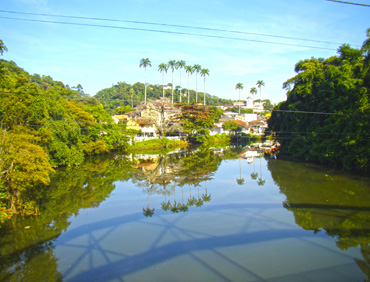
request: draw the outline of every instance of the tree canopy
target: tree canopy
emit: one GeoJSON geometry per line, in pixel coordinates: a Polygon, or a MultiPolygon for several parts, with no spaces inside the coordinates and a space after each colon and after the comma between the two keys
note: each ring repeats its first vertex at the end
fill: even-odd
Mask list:
{"type": "Polygon", "coordinates": [[[296,75],[284,83],[284,88],[288,90],[287,99],[276,106],[268,123],[270,128],[281,145],[281,152],[300,159],[334,165],[347,169],[370,172],[370,140],[369,136],[370,128],[370,111],[369,96],[370,90],[369,55],[366,51],[352,48],[346,43],[338,48],[338,56],[334,56],[327,59],[317,58],[306,59],[297,63],[295,67],[296,75]]]}

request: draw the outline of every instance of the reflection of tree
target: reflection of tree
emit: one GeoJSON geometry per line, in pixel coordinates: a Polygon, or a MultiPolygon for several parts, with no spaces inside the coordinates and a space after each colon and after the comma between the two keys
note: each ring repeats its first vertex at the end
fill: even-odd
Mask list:
{"type": "Polygon", "coordinates": [[[259,173],[255,172],[255,158],[253,158],[253,173],[251,174],[251,178],[252,180],[256,180],[258,178],[258,174],[259,173]]]}
{"type": "Polygon", "coordinates": [[[355,261],[362,271],[368,278],[368,279],[364,281],[370,281],[370,245],[365,245],[367,246],[361,246],[361,253],[363,257],[363,260],[357,259],[356,257],[355,261]]]}
{"type": "MultiPolygon", "coordinates": [[[[214,173],[218,168],[222,161],[222,157],[215,154],[214,150],[205,147],[193,152],[182,152],[178,155],[174,154],[152,156],[150,161],[135,161],[138,163],[154,163],[148,167],[143,165],[137,168],[137,174],[133,176],[133,182],[149,195],[155,193],[165,195],[165,201],[161,203],[162,210],[170,210],[175,213],[180,211],[185,212],[191,206],[201,206],[206,202],[211,200],[211,197],[206,194],[200,198],[199,191],[200,182],[201,183],[212,179],[214,173]],[[181,203],[177,203],[176,196],[176,187],[181,187],[181,194],[182,196],[181,203]],[[191,194],[191,189],[192,185],[198,188],[198,199],[194,198],[191,194]],[[174,196],[173,202],[170,207],[166,197],[171,190],[174,196]],[[186,201],[184,198],[184,187],[189,186],[190,196],[186,201]],[[155,187],[148,194],[147,187],[155,187]],[[167,187],[173,187],[170,189],[167,187]]],[[[230,155],[227,150],[224,155],[230,155]]]]}
{"type": "Polygon", "coordinates": [[[43,194],[38,196],[43,200],[39,205],[40,214],[36,217],[21,217],[15,216],[3,223],[0,229],[0,244],[1,248],[0,259],[0,281],[62,281],[62,276],[58,271],[57,258],[54,257],[54,241],[70,224],[69,218],[73,215],[77,215],[81,208],[97,207],[108,197],[115,187],[114,182],[119,181],[127,181],[131,176],[133,169],[133,165],[126,157],[118,155],[108,155],[90,158],[80,165],[72,168],[59,168],[52,177],[50,186],[39,192],[43,194]],[[24,226],[31,226],[27,231],[24,226]]]}
{"type": "Polygon", "coordinates": [[[262,177],[258,178],[257,184],[260,186],[263,186],[265,184],[266,180],[264,178],[263,180],[262,171],[262,155],[260,158],[260,176],[262,177]]]}
{"type": "Polygon", "coordinates": [[[287,199],[284,203],[284,207],[293,213],[295,218],[295,222],[305,230],[312,230],[316,233],[321,230],[326,232],[330,236],[335,238],[337,247],[342,250],[346,250],[351,247],[356,247],[360,246],[364,260],[354,259],[365,274],[370,278],[369,274],[370,258],[370,204],[369,183],[367,178],[363,179],[350,175],[346,175],[341,171],[337,172],[323,168],[323,167],[299,163],[269,159],[268,163],[268,167],[275,182],[279,187],[281,193],[285,194],[287,199]]]}
{"type": "Polygon", "coordinates": [[[240,175],[239,179],[236,179],[238,185],[243,185],[245,181],[245,179],[241,177],[241,158],[239,158],[239,165],[240,171],[240,175]]]}

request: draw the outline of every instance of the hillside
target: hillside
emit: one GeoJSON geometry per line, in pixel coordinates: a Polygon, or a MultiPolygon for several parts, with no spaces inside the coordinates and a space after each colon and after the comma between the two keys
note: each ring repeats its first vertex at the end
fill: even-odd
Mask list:
{"type": "MultiPolygon", "coordinates": [[[[135,107],[144,101],[144,84],[139,82],[132,85],[124,82],[119,82],[110,88],[106,88],[99,91],[94,97],[100,101],[100,102],[108,112],[112,114],[117,107],[131,106],[135,107]]],[[[147,99],[156,99],[163,96],[163,90],[161,85],[148,85],[147,90],[147,99]]],[[[207,105],[214,106],[228,104],[232,104],[232,100],[219,98],[208,94],[207,93],[206,100],[207,105]]],[[[187,89],[183,88],[181,92],[182,94],[182,102],[186,103],[188,102],[187,93],[187,89]]],[[[180,101],[180,92],[178,88],[174,90],[174,101],[180,101]]],[[[190,103],[195,102],[196,97],[196,93],[194,90],[190,90],[190,103]]],[[[198,91],[198,102],[203,102],[204,96],[203,92],[198,91]]],[[[165,97],[171,98],[172,89],[165,89],[165,97]]]]}

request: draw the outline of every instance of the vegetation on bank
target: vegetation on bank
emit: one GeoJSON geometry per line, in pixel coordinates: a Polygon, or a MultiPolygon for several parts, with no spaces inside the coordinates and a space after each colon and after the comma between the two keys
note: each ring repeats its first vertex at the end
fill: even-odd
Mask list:
{"type": "MultiPolygon", "coordinates": [[[[11,61],[0,60],[0,66],[0,167],[0,219],[8,213],[36,214],[39,192],[49,189],[50,177],[54,172],[54,168],[61,166],[69,167],[81,165],[87,156],[97,155],[115,151],[137,150],[141,148],[167,148],[175,146],[186,146],[187,142],[162,139],[148,141],[130,146],[129,141],[132,134],[126,127],[125,123],[115,124],[110,114],[98,100],[85,94],[81,85],[70,87],[59,81],[55,81],[49,76],[31,75],[11,61]]],[[[199,116],[188,117],[177,122],[186,125],[187,132],[201,132],[202,122],[207,122],[206,128],[212,128],[211,122],[220,117],[221,113],[219,109],[210,107],[204,112],[198,111],[199,116]],[[193,124],[197,128],[190,128],[193,124]]],[[[137,92],[136,99],[142,99],[139,89],[128,87],[125,83],[121,83],[116,87],[111,88],[126,99],[124,88],[133,95],[132,89],[137,92]]],[[[96,96],[104,102],[112,98],[120,98],[121,96],[113,97],[105,91],[96,96]]],[[[125,103],[116,105],[110,103],[107,108],[120,106],[119,111],[131,110],[131,106],[125,103]]],[[[148,98],[160,97],[153,91],[159,87],[148,87],[148,98]]],[[[0,39],[0,55],[8,50],[0,39]]],[[[197,105],[189,105],[188,110],[196,109],[197,105]]],[[[144,85],[136,84],[140,89],[144,90],[144,85]]]]}
{"type": "Polygon", "coordinates": [[[146,149],[169,148],[178,147],[185,147],[189,145],[186,141],[180,140],[171,140],[166,138],[162,138],[160,139],[153,139],[135,143],[127,148],[127,151],[141,150],[146,149]]]}
{"type": "Polygon", "coordinates": [[[269,120],[269,127],[281,145],[280,152],[296,158],[335,166],[348,170],[358,170],[366,173],[370,172],[370,140],[369,136],[370,126],[370,28],[366,31],[368,37],[361,49],[356,49],[344,44],[338,48],[338,56],[334,56],[327,59],[313,58],[298,62],[295,67],[296,76],[286,81],[284,86],[288,91],[286,100],[275,107],[269,120]]]}

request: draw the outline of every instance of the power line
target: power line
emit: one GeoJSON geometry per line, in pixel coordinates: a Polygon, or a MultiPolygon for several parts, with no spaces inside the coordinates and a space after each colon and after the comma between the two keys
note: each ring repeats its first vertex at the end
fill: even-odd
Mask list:
{"type": "Polygon", "coordinates": [[[272,111],[279,112],[296,113],[310,114],[327,115],[341,115],[339,116],[348,115],[352,115],[354,114],[338,113],[322,112],[305,111],[301,111],[285,110],[277,110],[273,109],[272,111]]]}
{"type": "Polygon", "coordinates": [[[327,1],[339,3],[344,4],[356,5],[361,6],[370,7],[370,5],[368,4],[357,3],[344,1],[336,0],[325,0],[327,1]]]}
{"type": "Polygon", "coordinates": [[[322,43],[340,45],[343,43],[318,40],[303,38],[291,37],[279,35],[266,34],[241,31],[233,30],[212,28],[206,27],[193,26],[172,24],[139,21],[125,20],[92,17],[74,16],[63,15],[51,14],[40,13],[20,12],[16,11],[0,10],[1,13],[10,13],[15,14],[30,15],[51,17],[55,17],[75,19],[89,20],[100,21],[117,22],[138,24],[171,27],[192,29],[199,30],[213,31],[231,33],[260,36],[287,39],[306,41],[318,43],[322,43]]]}
{"type": "Polygon", "coordinates": [[[151,29],[138,28],[117,26],[105,25],[92,24],[71,22],[55,21],[42,20],[30,19],[19,18],[7,17],[0,17],[0,18],[12,20],[33,22],[46,23],[60,24],[67,25],[84,26],[91,27],[106,28],[127,30],[142,31],[160,33],[164,33],[180,35],[184,35],[200,37],[219,39],[233,40],[237,41],[241,41],[270,44],[287,46],[296,47],[316,49],[324,50],[337,51],[337,49],[305,45],[287,43],[283,43],[268,41],[250,39],[233,37],[221,36],[206,34],[200,34],[184,32],[172,31],[161,30],[151,29]]]}

